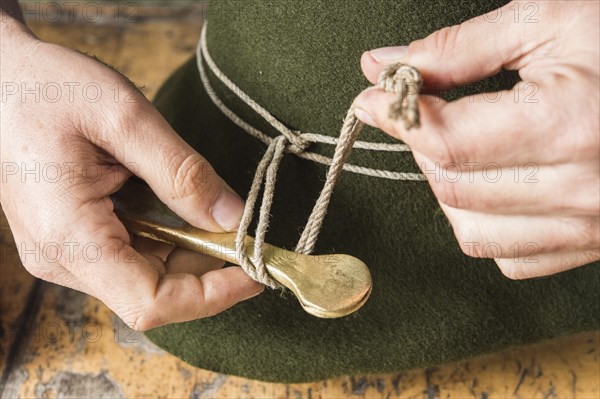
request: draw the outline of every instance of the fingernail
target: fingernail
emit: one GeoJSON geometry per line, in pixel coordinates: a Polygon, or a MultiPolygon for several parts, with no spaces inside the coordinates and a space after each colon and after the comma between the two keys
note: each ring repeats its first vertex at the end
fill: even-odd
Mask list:
{"type": "Polygon", "coordinates": [[[384,47],[376,49],[370,51],[370,54],[373,59],[379,63],[384,64],[388,64],[394,62],[399,61],[405,57],[408,51],[408,46],[399,46],[395,47],[384,47]]]}
{"type": "Polygon", "coordinates": [[[244,209],[244,203],[238,195],[226,188],[222,188],[211,210],[211,214],[215,221],[226,231],[231,231],[239,225],[244,209]]]}
{"type": "Polygon", "coordinates": [[[371,115],[362,109],[356,107],[355,112],[356,117],[364,123],[371,126],[376,127],[377,127],[377,125],[371,115]]]}

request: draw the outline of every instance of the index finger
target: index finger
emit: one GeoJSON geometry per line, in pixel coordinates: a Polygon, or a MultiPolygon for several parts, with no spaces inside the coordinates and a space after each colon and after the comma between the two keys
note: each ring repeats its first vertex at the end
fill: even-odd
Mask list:
{"type": "Polygon", "coordinates": [[[546,86],[536,86],[536,102],[525,102],[523,99],[530,89],[521,82],[514,89],[465,97],[453,102],[447,102],[436,96],[421,96],[419,102],[422,127],[406,131],[403,122],[390,119],[388,110],[397,99],[395,95],[376,89],[369,89],[361,93],[354,102],[355,107],[368,113],[372,117],[372,122],[362,119],[364,123],[372,124],[389,134],[401,140],[430,159],[444,164],[453,163],[469,163],[485,165],[491,161],[495,162],[500,166],[509,166],[517,162],[534,162],[542,164],[549,164],[568,161],[574,151],[585,151],[585,148],[579,148],[580,140],[570,131],[555,131],[559,126],[574,126],[570,122],[568,113],[554,112],[556,98],[562,98],[558,84],[554,89],[555,93],[548,96],[546,86]],[[553,140],[547,139],[552,134],[553,140]]]}

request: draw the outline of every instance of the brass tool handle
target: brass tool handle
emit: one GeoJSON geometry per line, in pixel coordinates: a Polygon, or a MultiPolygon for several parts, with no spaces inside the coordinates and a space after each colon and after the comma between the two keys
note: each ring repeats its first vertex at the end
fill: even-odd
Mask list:
{"type": "MultiPolygon", "coordinates": [[[[333,318],[345,316],[358,310],[367,300],[371,292],[372,280],[367,266],[357,258],[347,255],[326,255],[316,256],[299,254],[266,244],[263,250],[265,264],[270,275],[280,283],[291,290],[298,298],[302,307],[310,314],[323,318],[333,318]]],[[[235,249],[235,233],[216,233],[208,232],[192,226],[179,217],[160,201],[147,185],[135,179],[130,179],[121,190],[112,196],[116,214],[130,232],[139,236],[169,243],[239,265],[235,249]]],[[[252,260],[253,250],[253,238],[247,235],[246,240],[247,253],[252,260]]]]}

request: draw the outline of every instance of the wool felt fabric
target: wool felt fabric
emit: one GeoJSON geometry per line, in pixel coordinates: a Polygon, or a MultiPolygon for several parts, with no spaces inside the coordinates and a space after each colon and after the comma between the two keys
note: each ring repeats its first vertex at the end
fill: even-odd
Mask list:
{"type": "MultiPolygon", "coordinates": [[[[597,263],[545,278],[514,282],[504,277],[492,260],[470,258],[461,252],[451,228],[426,182],[389,180],[343,172],[335,191],[316,247],[316,254],[347,253],[362,259],[371,269],[374,291],[365,306],[355,314],[339,319],[319,319],[304,313],[293,295],[271,290],[211,318],[166,326],[146,332],[150,340],[191,364],[214,371],[268,381],[293,382],[317,380],[340,375],[388,372],[443,363],[543,339],[599,328],[600,322],[600,269],[597,263]]],[[[406,44],[443,27],[456,24],[501,6],[503,1],[471,0],[448,2],[441,0],[323,0],[289,1],[244,0],[240,1],[213,1],[209,7],[208,48],[218,66],[234,82],[291,129],[337,136],[343,119],[354,97],[370,85],[361,72],[359,62],[362,51],[379,47],[406,44]]],[[[168,79],[154,102],[176,131],[210,161],[220,175],[242,196],[247,194],[257,165],[267,146],[237,127],[214,106],[202,86],[194,58],[168,79]]],[[[286,153],[279,171],[267,242],[293,250],[323,183],[327,167],[286,153]]],[[[363,166],[409,172],[419,172],[410,153],[390,153],[355,149],[348,161],[363,166]]],[[[208,72],[217,96],[246,121],[274,137],[277,133],[208,72]]],[[[511,88],[518,79],[517,74],[504,72],[495,77],[445,94],[448,100],[473,93],[511,88]]],[[[397,142],[382,132],[366,126],[359,140],[378,142],[397,142]]],[[[332,156],[333,146],[314,143],[309,150],[332,156]]]]}

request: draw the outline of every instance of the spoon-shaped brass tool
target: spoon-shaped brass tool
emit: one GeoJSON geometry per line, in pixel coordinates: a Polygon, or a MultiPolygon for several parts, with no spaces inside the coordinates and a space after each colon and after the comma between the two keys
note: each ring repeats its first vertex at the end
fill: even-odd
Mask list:
{"type": "MultiPolygon", "coordinates": [[[[308,313],[321,318],[335,318],[345,316],[358,310],[367,300],[371,292],[372,280],[367,266],[357,258],[347,255],[323,255],[319,256],[303,255],[266,244],[264,250],[264,263],[271,276],[294,293],[302,306],[308,313]]],[[[211,233],[192,226],[168,209],[156,196],[147,185],[131,178],[121,190],[112,196],[115,207],[115,212],[130,232],[137,235],[169,243],[239,265],[235,249],[235,233],[211,233]]],[[[252,260],[253,252],[253,237],[246,236],[247,253],[252,260]]]]}

